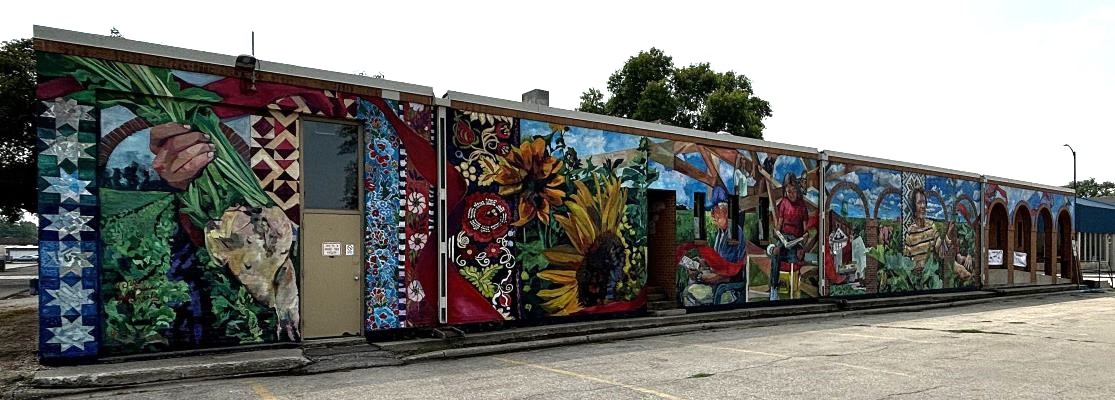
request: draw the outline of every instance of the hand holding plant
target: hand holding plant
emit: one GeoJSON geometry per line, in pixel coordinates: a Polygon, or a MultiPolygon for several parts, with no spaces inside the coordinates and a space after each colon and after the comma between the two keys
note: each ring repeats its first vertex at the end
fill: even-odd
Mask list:
{"type": "Polygon", "coordinates": [[[150,139],[150,148],[155,157],[152,167],[168,185],[178,189],[185,189],[197,176],[215,157],[215,145],[211,143],[209,135],[194,129],[189,125],[183,125],[175,123],[167,123],[151,128],[150,139]]]}

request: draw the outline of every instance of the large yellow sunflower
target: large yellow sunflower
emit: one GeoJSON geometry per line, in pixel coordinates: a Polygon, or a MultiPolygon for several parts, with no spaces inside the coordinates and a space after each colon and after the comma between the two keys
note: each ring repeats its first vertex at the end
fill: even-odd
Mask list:
{"type": "Polygon", "coordinates": [[[499,195],[507,197],[518,195],[519,201],[518,205],[519,219],[512,225],[521,227],[535,217],[548,224],[551,206],[562,206],[565,193],[561,188],[565,183],[565,177],[559,174],[563,165],[562,161],[550,155],[546,150],[546,142],[539,137],[529,141],[525,141],[518,147],[511,150],[505,157],[499,158],[498,166],[488,159],[485,170],[490,171],[482,177],[479,183],[483,185],[494,182],[500,185],[499,195]]]}
{"type": "Polygon", "coordinates": [[[581,181],[574,182],[576,191],[565,204],[570,209],[567,215],[555,215],[555,219],[564,229],[571,244],[563,244],[543,251],[551,267],[541,272],[538,276],[558,286],[539,291],[538,295],[544,302],[541,306],[551,315],[559,316],[573,314],[585,307],[603,304],[606,298],[609,282],[618,281],[622,275],[627,259],[625,252],[626,245],[620,229],[627,193],[614,176],[593,177],[594,192],[581,181]]]}

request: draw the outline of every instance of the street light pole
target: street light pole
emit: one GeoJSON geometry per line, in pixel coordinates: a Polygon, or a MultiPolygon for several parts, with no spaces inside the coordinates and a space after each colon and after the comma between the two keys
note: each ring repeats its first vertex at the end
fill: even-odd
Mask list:
{"type": "MultiPolygon", "coordinates": [[[[1068,144],[1062,145],[1069,148],[1073,157],[1073,181],[1074,195],[1072,212],[1074,213],[1073,218],[1075,218],[1075,206],[1077,203],[1079,195],[1079,190],[1077,178],[1077,160],[1076,153],[1072,146],[1068,144]]],[[[1076,248],[1077,242],[1074,236],[1072,242],[1073,248],[1069,251],[1073,251],[1071,261],[1073,266],[1079,265],[1076,261],[1076,248]]],[[[1075,227],[1075,222],[1073,219],[1070,226],[1075,227]]],[[[1078,269],[1075,273],[1081,273],[1078,269]]],[[[1072,278],[1076,281],[1076,275],[1072,278]]],[[[1080,282],[1077,283],[1079,288],[1080,282]]],[[[1080,278],[1082,281],[1082,273],[1080,278]]]]}

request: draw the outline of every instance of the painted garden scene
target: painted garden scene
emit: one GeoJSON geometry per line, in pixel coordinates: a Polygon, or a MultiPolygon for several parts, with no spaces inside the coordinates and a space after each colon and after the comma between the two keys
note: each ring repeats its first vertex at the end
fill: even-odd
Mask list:
{"type": "Polygon", "coordinates": [[[829,231],[826,276],[831,286],[830,293],[834,296],[925,291],[934,289],[974,287],[979,284],[978,254],[979,248],[979,183],[968,180],[832,162],[826,171],[825,187],[828,192],[829,231]]]}

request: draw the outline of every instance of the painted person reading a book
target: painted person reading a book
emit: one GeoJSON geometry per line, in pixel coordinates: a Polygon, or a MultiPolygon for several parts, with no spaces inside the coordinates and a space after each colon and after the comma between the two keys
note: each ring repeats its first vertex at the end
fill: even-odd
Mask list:
{"type": "Polygon", "coordinates": [[[805,226],[809,217],[807,206],[801,192],[800,182],[793,173],[788,173],[784,178],[782,188],[782,196],[777,202],[773,211],[773,228],[774,239],[772,256],[774,261],[771,266],[769,282],[770,288],[770,301],[779,301],[779,277],[782,263],[799,264],[804,261],[805,246],[801,243],[805,240],[806,232],[805,226]]]}

